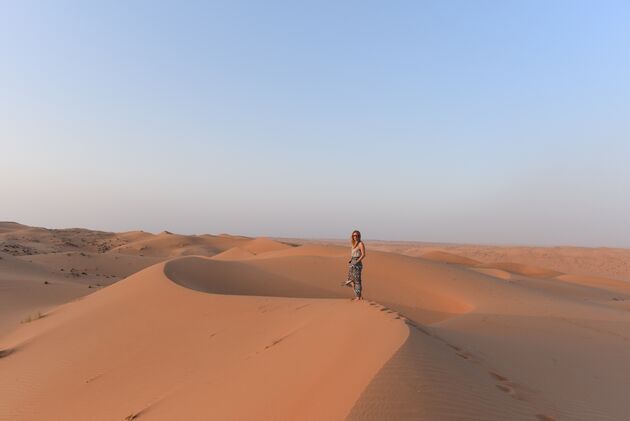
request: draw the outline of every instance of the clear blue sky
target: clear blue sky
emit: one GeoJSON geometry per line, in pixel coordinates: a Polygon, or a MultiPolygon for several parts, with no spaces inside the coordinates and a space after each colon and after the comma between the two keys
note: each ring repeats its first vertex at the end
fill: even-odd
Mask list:
{"type": "Polygon", "coordinates": [[[144,229],[151,231],[316,237],[346,237],[356,226],[369,238],[454,242],[630,246],[630,3],[626,1],[496,1],[166,2],[5,2],[0,13],[0,219],[51,227],[79,226],[110,230],[144,229]]]}

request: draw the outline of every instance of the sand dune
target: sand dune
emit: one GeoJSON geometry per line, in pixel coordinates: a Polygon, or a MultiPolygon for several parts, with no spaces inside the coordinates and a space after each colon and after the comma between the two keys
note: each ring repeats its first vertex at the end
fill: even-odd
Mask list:
{"type": "Polygon", "coordinates": [[[243,244],[241,247],[246,250],[254,254],[260,254],[279,250],[283,250],[291,248],[291,246],[281,242],[276,241],[266,238],[257,238],[243,244]]]}
{"type": "Polygon", "coordinates": [[[215,255],[212,258],[215,260],[240,260],[249,258],[255,256],[255,254],[239,247],[234,247],[215,255]]]}
{"type": "Polygon", "coordinates": [[[247,241],[211,236],[187,236],[168,233],[161,233],[161,234],[145,238],[130,242],[112,249],[110,253],[118,253],[166,258],[178,256],[199,254],[200,255],[214,255],[247,241]]]}
{"type": "Polygon", "coordinates": [[[39,280],[48,280],[51,276],[50,270],[43,266],[32,260],[34,256],[30,256],[27,261],[5,253],[0,253],[0,278],[5,279],[21,279],[25,278],[39,280]]]}
{"type": "Polygon", "coordinates": [[[481,263],[478,261],[461,256],[443,251],[437,251],[432,251],[421,254],[421,258],[447,263],[452,263],[469,266],[475,266],[481,263]]]}
{"type": "Polygon", "coordinates": [[[63,276],[52,273],[45,267],[29,261],[25,261],[10,255],[0,253],[0,336],[18,326],[23,321],[38,317],[42,313],[57,305],[62,304],[75,298],[86,294],[85,287],[65,280],[63,276]]]}
{"type": "MultiPolygon", "coordinates": [[[[338,286],[346,276],[348,247],[317,242],[296,246],[279,241],[232,236],[183,236],[167,233],[89,233],[79,230],[48,231],[0,224],[14,253],[0,253],[0,279],[23,282],[22,296],[28,296],[26,286],[38,284],[40,297],[49,295],[56,283],[85,288],[89,279],[61,276],[59,269],[67,265],[84,268],[94,277],[97,270],[140,271],[75,301],[67,291],[66,303],[0,337],[0,420],[248,419],[455,420],[624,420],[630,408],[625,395],[629,385],[627,347],[630,340],[630,288],[624,280],[560,270],[561,264],[551,267],[552,255],[538,261],[495,260],[452,246],[404,244],[415,256],[369,249],[364,271],[364,303],[349,302],[352,290],[338,286]],[[84,244],[86,248],[67,252],[65,242],[84,244]],[[198,247],[206,256],[185,256],[198,247]],[[145,268],[148,262],[181,255],[145,268]],[[55,282],[43,285],[50,273],[55,282]],[[32,249],[21,249],[20,238],[32,249]],[[20,254],[33,249],[37,254],[20,254]]],[[[557,260],[566,263],[566,250],[560,249],[557,260]]],[[[610,272],[604,259],[598,272],[610,272]]]]}
{"type": "Polygon", "coordinates": [[[39,312],[44,312],[53,306],[66,302],[118,281],[142,269],[174,256],[195,254],[211,256],[242,243],[251,242],[249,238],[227,239],[213,235],[195,236],[182,236],[165,232],[156,235],[142,231],[114,233],[75,228],[65,229],[51,229],[32,227],[10,222],[0,222],[0,279],[2,291],[0,306],[0,336],[13,327],[19,325],[19,321],[39,312]],[[56,287],[40,291],[45,282],[56,287]]]}
{"type": "MultiPolygon", "coordinates": [[[[370,306],[343,300],[257,297],[237,297],[202,293],[178,286],[167,278],[164,273],[202,277],[200,258],[185,258],[152,267],[81,300],[60,307],[44,318],[25,326],[3,341],[2,348],[7,355],[0,360],[0,389],[3,393],[0,419],[105,420],[139,417],[157,420],[188,419],[343,419],[370,380],[405,340],[408,330],[403,322],[370,306]],[[370,341],[375,337],[379,340],[357,354],[355,344],[370,341]]],[[[238,272],[223,271],[214,280],[216,289],[229,288],[238,272]]],[[[276,292],[261,282],[254,289],[260,294],[272,295],[276,292]]],[[[204,260],[212,265],[224,263],[204,260]]]]}
{"type": "MultiPolygon", "coordinates": [[[[412,256],[420,256],[428,252],[441,251],[472,259],[484,263],[509,262],[553,270],[561,273],[608,278],[630,281],[630,249],[625,249],[601,247],[597,248],[571,247],[567,246],[559,247],[535,247],[472,245],[444,244],[404,242],[391,242],[371,241],[371,249],[390,252],[412,256]]],[[[317,244],[327,244],[318,240],[317,244]]],[[[337,241],[329,244],[338,245],[337,241]]]]}
{"type": "Polygon", "coordinates": [[[553,278],[560,280],[596,288],[602,288],[608,291],[618,291],[622,293],[626,293],[630,292],[630,283],[628,282],[599,277],[588,276],[568,274],[563,274],[553,278]]]}
{"type": "Polygon", "coordinates": [[[512,279],[513,274],[507,271],[499,269],[493,268],[481,267],[477,267],[473,269],[480,273],[481,273],[497,278],[505,280],[509,280],[512,279]]]}
{"type": "Polygon", "coordinates": [[[517,274],[529,277],[538,278],[552,278],[563,274],[557,271],[552,270],[529,265],[520,264],[512,262],[498,262],[496,263],[488,263],[476,266],[479,268],[496,269],[514,274],[517,274]]]}
{"type": "Polygon", "coordinates": [[[73,252],[71,253],[53,253],[30,256],[29,260],[50,272],[81,283],[99,283],[103,285],[108,285],[162,260],[161,258],[126,255],[113,255],[105,253],[95,253],[73,252]]]}
{"type": "Polygon", "coordinates": [[[20,224],[16,222],[14,222],[0,221],[0,234],[22,230],[29,228],[28,226],[20,224]]]}
{"type": "Polygon", "coordinates": [[[274,274],[249,265],[244,262],[222,261],[197,257],[190,257],[167,262],[165,266],[165,273],[173,282],[191,289],[216,294],[283,297],[306,298],[344,298],[343,289],[337,287],[335,291],[328,291],[318,285],[274,274]]]}
{"type": "MultiPolygon", "coordinates": [[[[131,240],[122,245],[112,249],[110,253],[118,253],[166,258],[179,256],[194,255],[211,256],[219,254],[236,247],[252,254],[259,254],[291,248],[291,245],[265,238],[250,239],[246,237],[221,235],[220,236],[206,235],[196,236],[175,234],[168,232],[163,232],[157,235],[148,237],[143,236],[135,240],[131,240]]],[[[130,238],[126,236],[120,238],[130,238]]]]}
{"type": "Polygon", "coordinates": [[[325,257],[341,257],[347,261],[348,252],[346,247],[330,246],[304,245],[290,248],[285,248],[267,252],[256,256],[257,259],[262,259],[284,257],[306,256],[325,257]]]}

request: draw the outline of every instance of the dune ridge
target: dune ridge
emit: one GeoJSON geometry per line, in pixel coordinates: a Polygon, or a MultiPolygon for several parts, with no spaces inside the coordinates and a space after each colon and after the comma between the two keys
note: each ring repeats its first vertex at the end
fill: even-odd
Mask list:
{"type": "Polygon", "coordinates": [[[244,249],[240,247],[232,247],[232,248],[217,254],[212,257],[215,260],[241,260],[249,258],[255,256],[255,254],[244,249]]]}
{"type": "MultiPolygon", "coordinates": [[[[180,235],[166,231],[156,234],[143,231],[131,231],[119,233],[89,230],[80,228],[52,229],[28,226],[13,222],[0,222],[0,322],[0,336],[18,326],[22,320],[40,312],[45,312],[57,305],[91,293],[95,290],[106,287],[151,265],[174,257],[191,255],[214,256],[242,246],[253,247],[261,257],[269,250],[278,250],[291,246],[268,239],[258,240],[243,236],[191,235],[180,235]]],[[[229,258],[233,251],[218,258],[229,258]]],[[[242,258],[244,254],[230,257],[242,258]]]]}
{"type": "MultiPolygon", "coordinates": [[[[0,349],[13,351],[0,360],[0,388],[4,396],[0,419],[86,419],[121,419],[134,415],[149,419],[200,419],[297,419],[343,419],[371,378],[405,340],[408,330],[403,322],[366,305],[335,299],[275,298],[264,282],[253,286],[262,296],[236,296],[196,292],[173,283],[167,275],[183,270],[189,276],[199,270],[193,264],[196,259],[219,265],[225,263],[198,258],[182,258],[153,266],[94,294],[62,306],[3,340],[0,349]],[[349,360],[354,345],[375,337],[379,339],[370,350],[349,360]],[[15,385],[13,379],[27,368],[30,374],[15,385]],[[245,406],[241,404],[243,394],[249,397],[245,406]]],[[[226,287],[238,278],[238,273],[216,272],[215,282],[226,287]]]]}
{"type": "Polygon", "coordinates": [[[84,419],[87,413],[94,419],[289,419],[552,420],[621,420],[630,410],[625,394],[628,384],[627,346],[630,341],[630,287],[621,279],[562,271],[545,264],[552,258],[522,262],[517,258],[494,261],[462,254],[453,246],[405,244],[406,250],[379,251],[369,243],[364,272],[365,303],[350,303],[351,289],[339,287],[346,275],[348,249],[337,244],[284,242],[235,236],[184,236],[136,232],[120,234],[66,230],[51,232],[9,225],[0,245],[0,282],[38,283],[39,291],[48,294],[57,281],[82,286],[118,265],[120,276],[89,295],[44,311],[42,317],[22,324],[0,339],[0,419],[84,419]],[[58,270],[68,263],[89,273],[69,276],[58,270]],[[42,284],[52,268],[56,274],[52,284],[42,284]],[[11,253],[2,252],[3,244],[10,244],[11,253]],[[122,251],[102,244],[127,246],[122,251]],[[22,275],[9,279],[10,270],[22,275]],[[203,255],[187,255],[198,249],[203,255]]]}
{"type": "MultiPolygon", "coordinates": [[[[592,248],[565,246],[548,247],[526,246],[501,246],[423,243],[417,242],[391,242],[373,241],[370,248],[374,249],[417,257],[429,253],[438,252],[447,253],[478,261],[484,264],[505,263],[512,263],[541,268],[568,274],[606,278],[626,281],[630,281],[630,249],[603,247],[592,248]]],[[[322,245],[327,242],[317,242],[322,245]]]]}

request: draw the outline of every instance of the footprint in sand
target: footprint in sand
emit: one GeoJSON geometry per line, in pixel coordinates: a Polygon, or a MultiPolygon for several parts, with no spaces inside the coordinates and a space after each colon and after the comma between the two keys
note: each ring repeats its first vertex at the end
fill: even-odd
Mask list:
{"type": "Polygon", "coordinates": [[[472,355],[463,351],[459,351],[455,354],[461,358],[468,360],[471,359],[472,355]]]}
{"type": "Polygon", "coordinates": [[[14,350],[15,349],[10,348],[6,349],[0,350],[0,358],[2,358],[6,357],[11,354],[14,350]]]}
{"type": "Polygon", "coordinates": [[[489,372],[490,375],[497,380],[502,381],[500,382],[505,382],[509,381],[507,378],[495,372],[489,372]]]}
{"type": "Polygon", "coordinates": [[[506,377],[492,371],[488,372],[491,377],[500,382],[495,385],[498,389],[509,395],[513,398],[519,400],[524,400],[523,396],[520,396],[515,387],[516,385],[512,382],[506,377]]]}
{"type": "Polygon", "coordinates": [[[500,390],[511,395],[513,395],[514,394],[514,390],[511,388],[502,384],[497,384],[496,387],[500,390]]]}
{"type": "Polygon", "coordinates": [[[447,347],[448,346],[456,351],[461,351],[461,347],[460,349],[459,347],[452,344],[447,343],[447,347]]]}

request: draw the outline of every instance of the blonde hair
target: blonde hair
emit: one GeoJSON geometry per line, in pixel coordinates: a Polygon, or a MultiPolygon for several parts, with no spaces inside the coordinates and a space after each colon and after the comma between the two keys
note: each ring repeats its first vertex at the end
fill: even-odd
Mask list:
{"type": "Polygon", "coordinates": [[[351,242],[353,249],[361,240],[361,235],[360,231],[356,230],[354,230],[351,235],[351,242]],[[358,237],[356,241],[355,242],[354,235],[355,233],[358,234],[358,237]]]}

